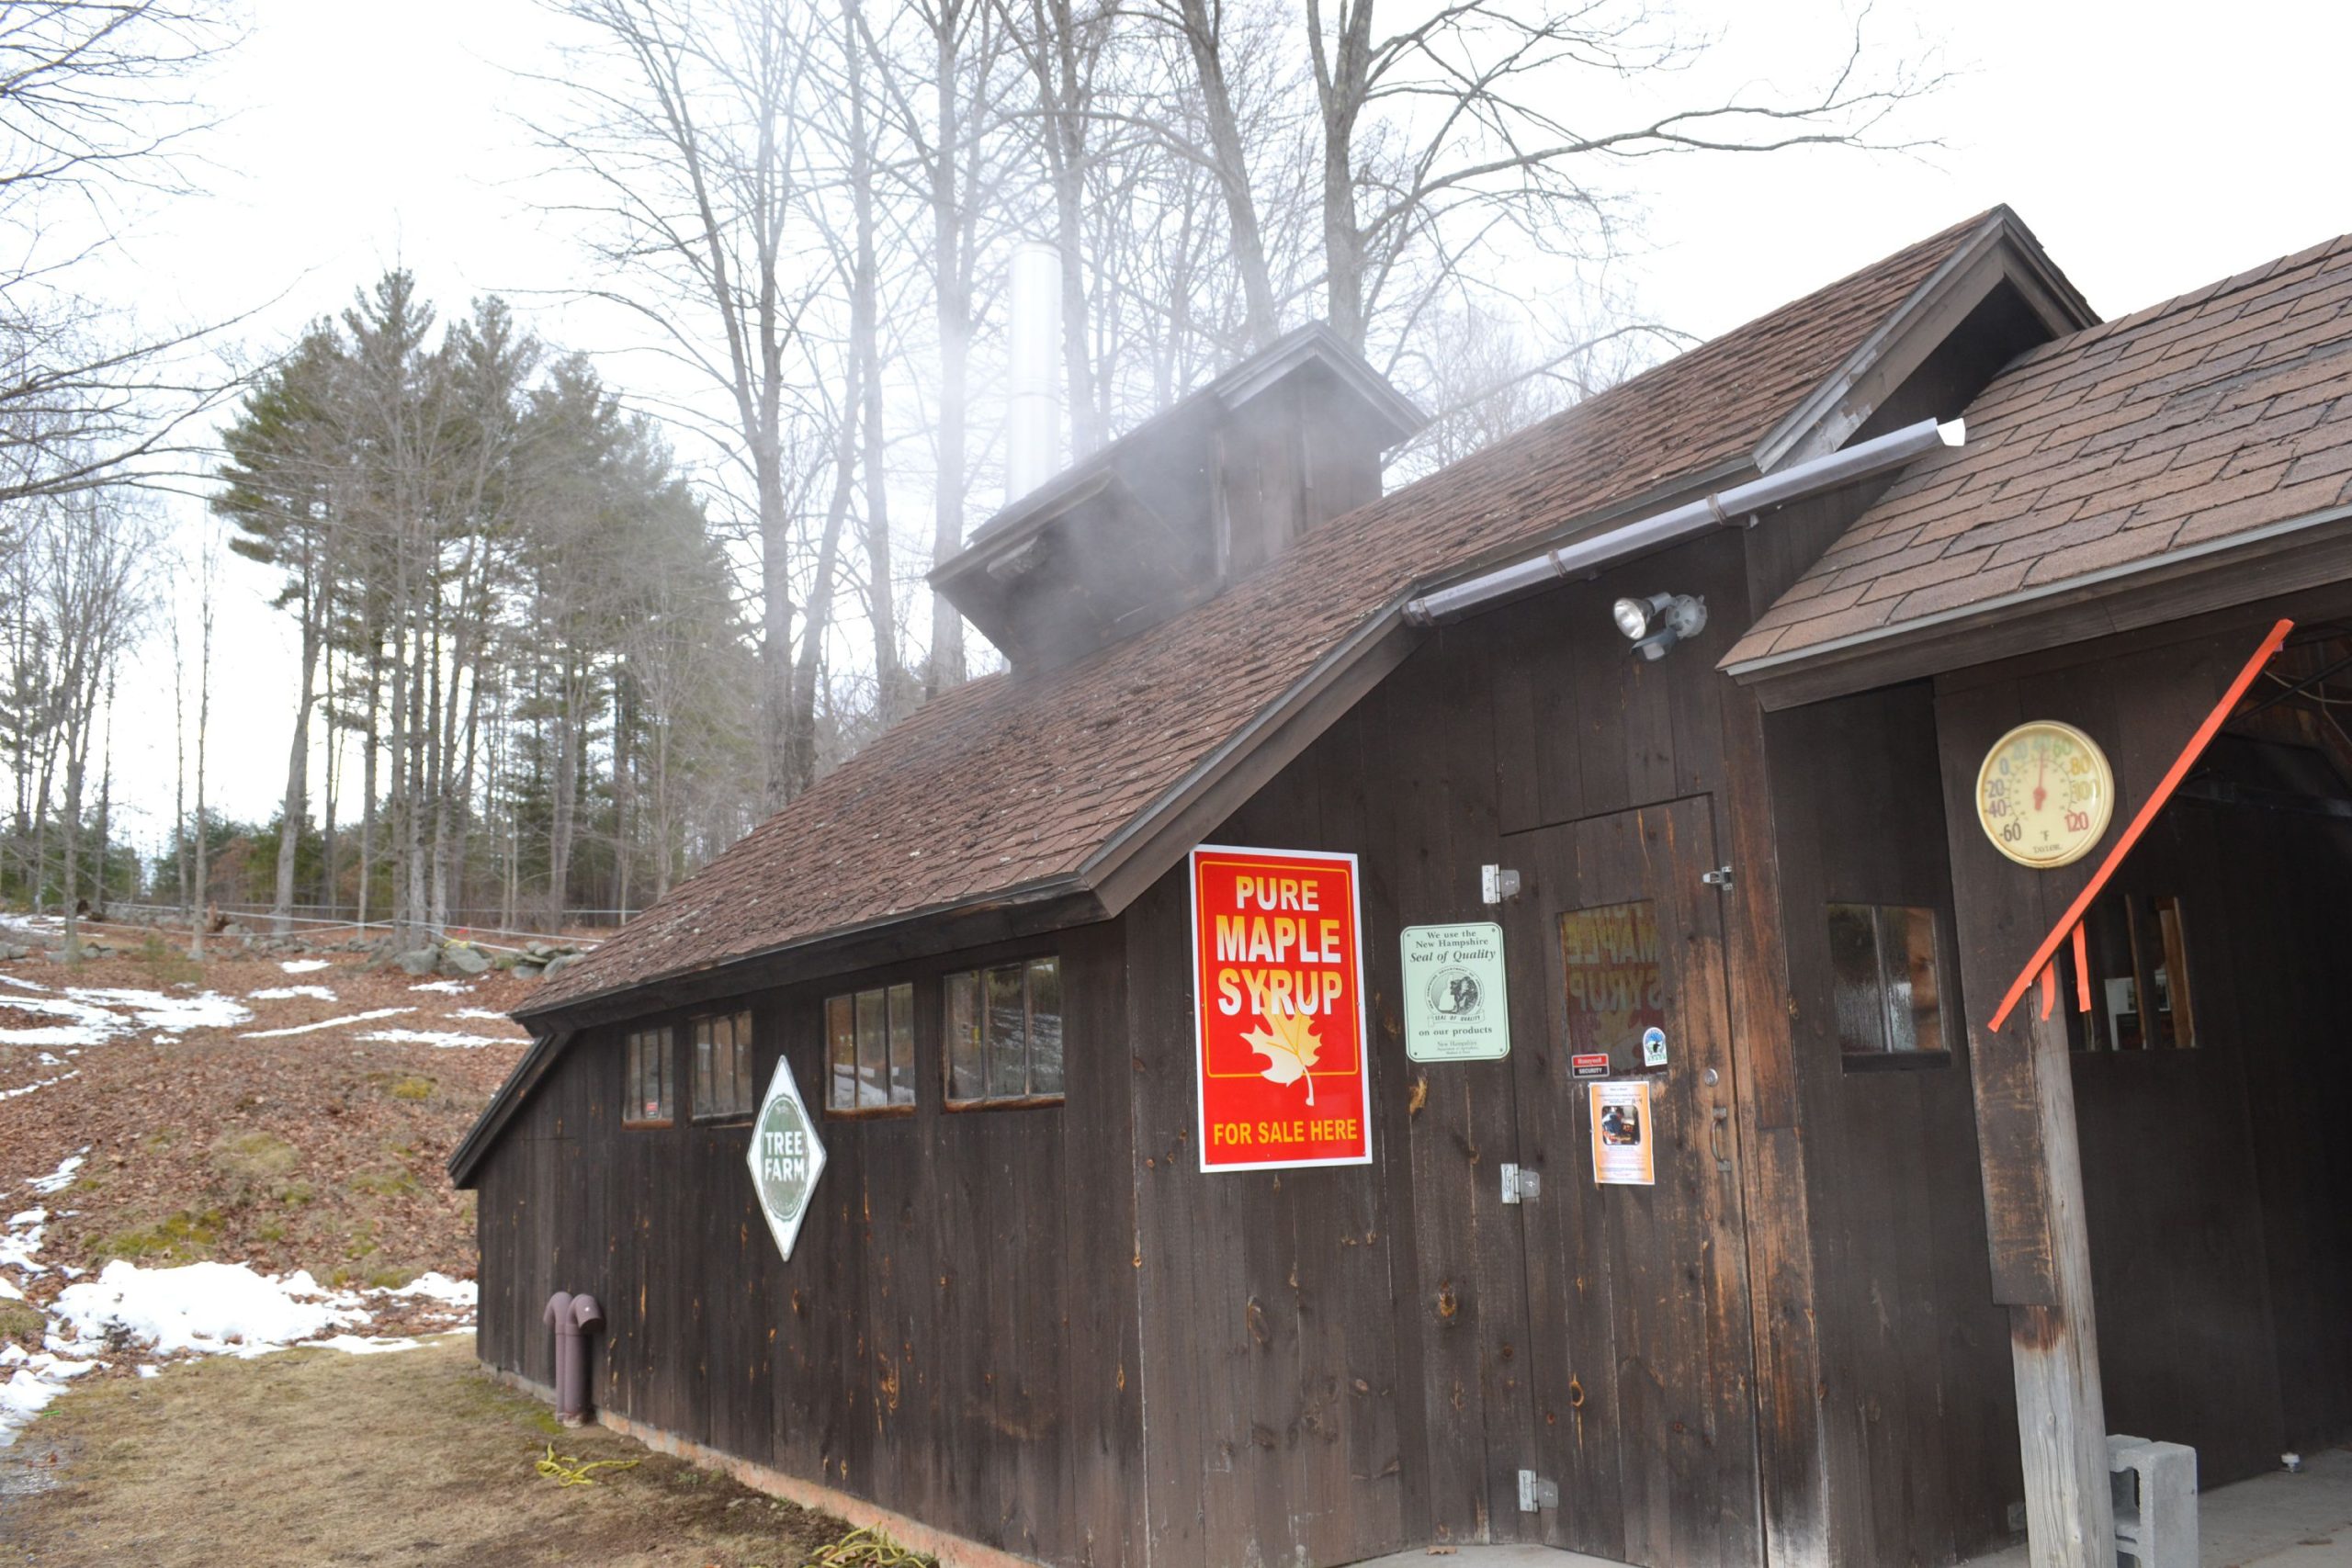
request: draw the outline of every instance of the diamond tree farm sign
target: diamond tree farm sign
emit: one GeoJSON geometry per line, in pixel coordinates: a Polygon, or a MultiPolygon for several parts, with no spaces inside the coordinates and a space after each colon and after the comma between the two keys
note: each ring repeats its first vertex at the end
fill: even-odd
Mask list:
{"type": "Polygon", "coordinates": [[[1351,854],[1201,845],[1192,852],[1193,931],[1202,1170],[1215,1171],[1367,1163],[1371,1159],[1356,857],[1351,854]]]}
{"type": "Polygon", "coordinates": [[[825,1152],[786,1061],[781,1056],[752,1126],[747,1162],[766,1220],[780,1254],[788,1260],[826,1161],[825,1152]]]}

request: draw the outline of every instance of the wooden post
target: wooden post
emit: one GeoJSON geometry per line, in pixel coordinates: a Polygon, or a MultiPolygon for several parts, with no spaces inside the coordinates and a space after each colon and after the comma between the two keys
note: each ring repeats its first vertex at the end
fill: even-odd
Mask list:
{"type": "Polygon", "coordinates": [[[2053,1303],[2009,1305],[2012,1353],[2027,1506],[2030,1561],[2034,1568],[2113,1568],[2117,1557],[2087,1235],[2069,1051],[2064,1015],[2054,1009],[2047,1020],[2039,1016],[2038,998],[2030,997],[2006,1032],[2021,1040],[2037,1107],[2053,1303]]]}

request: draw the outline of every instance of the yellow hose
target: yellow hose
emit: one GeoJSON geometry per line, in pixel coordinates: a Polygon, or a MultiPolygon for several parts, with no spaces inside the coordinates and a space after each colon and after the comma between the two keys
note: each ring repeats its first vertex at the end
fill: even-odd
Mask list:
{"type": "Polygon", "coordinates": [[[582,1486],[597,1484],[591,1473],[601,1469],[625,1470],[636,1467],[642,1460],[591,1461],[583,1464],[576,1456],[556,1456],[551,1442],[547,1445],[547,1453],[535,1463],[536,1472],[543,1477],[555,1481],[560,1486],[582,1486]]]}
{"type": "Polygon", "coordinates": [[[936,1568],[935,1560],[900,1546],[877,1528],[868,1527],[854,1529],[841,1539],[822,1548],[806,1561],[803,1568],[936,1568]]]}

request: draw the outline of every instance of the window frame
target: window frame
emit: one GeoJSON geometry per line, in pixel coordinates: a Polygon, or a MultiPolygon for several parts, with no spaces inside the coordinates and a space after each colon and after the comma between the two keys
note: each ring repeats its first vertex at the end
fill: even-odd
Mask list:
{"type": "Polygon", "coordinates": [[[2075,1004],[2079,985],[2071,944],[2063,945],[2056,958],[2070,1055],[2121,1059],[2205,1049],[2209,1042],[2198,1028],[2190,953],[2194,944],[2187,899],[2177,893],[2111,888],[2085,912],[2083,924],[2094,971],[2091,980],[2092,1010],[2084,1013],[2075,1004]],[[2129,985],[2135,1005],[2132,1016],[2139,1043],[2124,1045],[2111,987],[2120,981],[2129,985]],[[2129,975],[2109,975],[2109,960],[2119,951],[2131,967],[2129,975]],[[2158,1020],[2172,1037],[2161,1044],[2151,1036],[2158,1020]],[[2154,983],[2159,972],[2165,977],[2162,988],[2154,983]],[[2160,996],[2166,1005],[2150,1005],[2160,996]]]}
{"type": "Polygon", "coordinates": [[[1836,999],[1838,970],[1833,948],[1826,952],[1824,970],[1830,987],[1827,1033],[1844,1071],[1862,1073],[1929,1069],[1949,1066],[1956,1060],[1952,1039],[1958,1023],[1954,983],[1957,972],[1949,945],[1950,918],[1937,901],[1888,901],[1866,898],[1829,897],[1823,902],[1824,939],[1826,945],[1830,914],[1840,908],[1869,910],[1882,1047],[1873,1051],[1847,1050],[1836,999]],[[1887,1013],[1893,998],[1883,917],[1915,912],[1927,915],[1928,929],[1928,951],[1933,964],[1937,989],[1934,1045],[1921,1043],[1906,1050],[1893,1047],[1893,1027],[1887,1013]]]}
{"type": "Polygon", "coordinates": [[[756,1027],[754,1010],[748,1003],[690,1015],[684,1032],[691,1053],[687,1070],[691,1121],[697,1125],[720,1125],[749,1122],[757,1113],[759,1096],[756,1062],[756,1027]],[[730,1023],[730,1044],[739,1057],[744,1095],[741,1106],[707,1110],[703,1106],[704,1064],[702,1030],[723,1021],[730,1023]]]}
{"type": "Polygon", "coordinates": [[[818,1028],[825,1084],[823,1116],[829,1120],[882,1120],[913,1116],[919,1108],[921,1018],[916,998],[920,987],[913,977],[902,977],[824,995],[818,1004],[818,1028]],[[849,1005],[852,1082],[862,1093],[864,1043],[860,1037],[864,998],[880,998],[881,1078],[884,1103],[840,1105],[835,1099],[841,1081],[834,1054],[833,1011],[837,1002],[849,1005]],[[904,1077],[907,1098],[901,1101],[895,1098],[900,1080],[891,1049],[900,1034],[892,1003],[902,995],[906,1010],[904,1038],[909,1058],[904,1077]]]}
{"type": "Polygon", "coordinates": [[[625,1129],[658,1130],[676,1125],[676,1075],[675,1050],[676,1028],[673,1023],[664,1022],[625,1031],[622,1037],[621,1069],[623,1077],[621,1126],[625,1129]],[[661,1056],[663,1115],[650,1118],[634,1112],[642,1102],[640,1060],[643,1040],[658,1040],[661,1056]]]}
{"type": "MultiPolygon", "coordinates": [[[[943,1111],[950,1114],[1050,1108],[1066,1104],[1068,1094],[1067,980],[1058,950],[1011,954],[944,971],[936,976],[939,991],[939,1058],[943,1111]],[[1021,976],[1024,1081],[1034,1083],[1035,1076],[1035,1050],[1036,1002],[1032,976],[1037,964],[1051,963],[1058,1004],[1056,1010],[1057,1026],[1062,1032],[1062,1089],[1054,1091],[1000,1096],[985,1093],[976,1098],[958,1098],[955,1092],[956,1050],[952,989],[957,981],[970,979],[978,1010],[985,1016],[989,976],[993,972],[1016,969],[1021,976]]],[[[983,1041],[978,1048],[984,1076],[987,1072],[994,1043],[983,1041]]]]}

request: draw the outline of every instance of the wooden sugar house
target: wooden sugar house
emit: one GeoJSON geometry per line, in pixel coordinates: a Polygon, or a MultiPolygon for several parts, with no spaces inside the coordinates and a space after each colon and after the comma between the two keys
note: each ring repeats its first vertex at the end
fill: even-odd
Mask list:
{"type": "Polygon", "coordinates": [[[2352,992],[2343,982],[2352,871],[2352,241],[2285,258],[2118,321],[2101,321],[2007,209],[1910,247],[1420,481],[1384,495],[1380,463],[1419,415],[1329,333],[1295,333],[1006,510],[933,577],[1011,666],[926,705],[538,994],[519,1014],[537,1042],[450,1163],[480,1201],[482,1361],[533,1387],[552,1382],[549,1293],[590,1292],[605,1307],[591,1382],[601,1418],[967,1562],[1319,1568],[1436,1543],[1529,1541],[1640,1565],[1950,1563],[2030,1531],[2037,1563],[2112,1563],[2105,1433],[2192,1445],[2208,1490],[2352,1434],[2352,992]],[[1204,845],[1283,852],[1345,876],[1317,921],[1353,898],[1317,1061],[1245,1089],[1362,1107],[1360,1158],[1214,1162],[1217,989],[1200,980],[1204,845]],[[750,1122],[784,1061],[829,1159],[787,1260],[746,1168],[750,1122]],[[1425,984],[1429,935],[1493,925],[1491,965],[1425,984]],[[1423,1032],[1478,1004],[1481,1052],[1430,1051],[1423,1032]]]}

